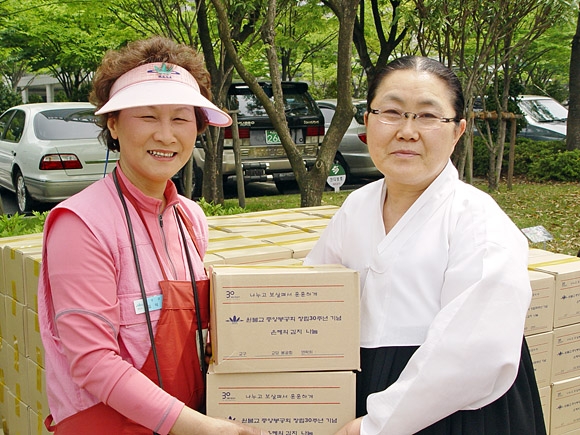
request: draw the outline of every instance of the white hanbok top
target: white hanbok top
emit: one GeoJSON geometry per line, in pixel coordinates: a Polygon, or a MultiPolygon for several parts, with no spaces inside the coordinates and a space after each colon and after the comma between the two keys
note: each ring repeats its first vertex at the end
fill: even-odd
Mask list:
{"type": "Polygon", "coordinates": [[[420,346],[411,358],[398,380],[384,391],[369,395],[367,402],[368,415],[363,418],[360,434],[412,434],[457,411],[481,408],[502,396],[513,384],[518,370],[525,318],[532,297],[527,269],[528,247],[525,237],[488,194],[459,180],[456,168],[450,163],[386,235],[382,215],[387,188],[384,179],[371,183],[350,194],[306,259],[305,264],[338,263],[360,272],[361,290],[361,346],[369,348],[392,346],[420,346]]]}

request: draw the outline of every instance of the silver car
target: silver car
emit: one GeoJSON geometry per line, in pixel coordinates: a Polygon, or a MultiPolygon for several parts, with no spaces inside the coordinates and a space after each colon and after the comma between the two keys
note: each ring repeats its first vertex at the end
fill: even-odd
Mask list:
{"type": "MultiPolygon", "coordinates": [[[[371,160],[366,142],[366,128],[364,124],[364,114],[366,110],[366,100],[353,100],[353,104],[356,108],[356,112],[348,128],[339,145],[335,158],[335,162],[341,165],[345,170],[347,178],[346,183],[351,182],[353,178],[357,177],[362,178],[378,178],[382,176],[371,160]]],[[[325,130],[327,131],[336,109],[336,99],[325,99],[323,100],[318,100],[317,103],[324,116],[325,122],[325,130]]]]}
{"type": "Polygon", "coordinates": [[[568,111],[565,107],[551,97],[534,95],[521,95],[518,100],[518,104],[525,117],[527,124],[520,132],[518,136],[540,141],[565,140],[566,136],[568,111]]]}
{"type": "Polygon", "coordinates": [[[18,212],[23,214],[31,210],[35,203],[57,203],[80,191],[112,170],[118,157],[117,153],[112,153],[108,156],[107,147],[98,140],[100,129],[95,123],[94,108],[90,103],[48,103],[24,104],[10,108],[0,116],[0,186],[16,193],[18,212]]]}

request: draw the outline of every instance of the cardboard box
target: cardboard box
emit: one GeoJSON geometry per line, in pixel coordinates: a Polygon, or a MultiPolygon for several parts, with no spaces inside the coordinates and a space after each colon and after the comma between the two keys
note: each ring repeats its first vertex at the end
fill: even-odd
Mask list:
{"type": "Polygon", "coordinates": [[[545,423],[546,431],[549,435],[550,429],[550,418],[551,392],[551,386],[547,386],[545,387],[539,388],[539,392],[541,405],[545,423]]]}
{"type": "Polygon", "coordinates": [[[6,339],[7,327],[7,317],[5,309],[5,303],[6,297],[4,294],[0,294],[0,340],[4,338],[5,339],[6,339]]]}
{"type": "Polygon", "coordinates": [[[259,220],[276,220],[280,219],[284,217],[296,216],[297,214],[299,217],[302,212],[302,208],[296,208],[292,209],[280,209],[257,211],[242,214],[247,218],[251,218],[259,220]]]}
{"type": "Polygon", "coordinates": [[[5,294],[11,297],[21,303],[26,305],[24,281],[24,258],[26,255],[40,253],[42,252],[42,240],[26,240],[19,243],[15,242],[3,247],[2,252],[2,259],[4,266],[4,284],[5,294]]]}
{"type": "Polygon", "coordinates": [[[35,363],[41,367],[45,367],[44,362],[44,347],[41,339],[38,313],[27,307],[26,318],[26,356],[35,363]]]}
{"type": "Polygon", "coordinates": [[[4,340],[0,340],[0,386],[5,385],[6,381],[5,380],[5,375],[8,358],[7,355],[8,350],[8,346],[7,344],[4,340]]]}
{"type": "Polygon", "coordinates": [[[27,307],[37,312],[38,312],[38,283],[42,259],[42,253],[36,253],[34,254],[29,254],[24,257],[24,278],[25,298],[27,307]]]}
{"type": "Polygon", "coordinates": [[[233,219],[230,221],[217,223],[212,227],[226,233],[242,235],[243,236],[261,234],[270,234],[279,232],[285,229],[279,225],[266,222],[258,221],[253,219],[251,220],[243,219],[237,220],[233,219]]]}
{"type": "Polygon", "coordinates": [[[7,433],[10,435],[28,435],[30,432],[28,412],[28,406],[9,390],[6,393],[6,401],[8,410],[7,427],[7,433]]]}
{"type": "Polygon", "coordinates": [[[7,393],[7,389],[5,385],[0,383],[0,434],[7,433],[8,427],[7,428],[8,422],[8,414],[7,393]]]}
{"type": "Polygon", "coordinates": [[[207,415],[220,418],[233,420],[268,431],[272,434],[292,434],[331,435],[337,432],[342,426],[355,417],[355,374],[351,372],[317,372],[283,373],[219,374],[213,372],[210,368],[207,378],[207,415]]]}
{"type": "Polygon", "coordinates": [[[212,265],[217,264],[225,264],[225,260],[221,257],[215,254],[208,254],[206,253],[203,260],[205,269],[209,269],[212,265]]]}
{"type": "Polygon", "coordinates": [[[555,382],[552,387],[551,409],[550,416],[550,435],[573,434],[579,433],[580,429],[580,377],[565,381],[555,382]]]}
{"type": "Polygon", "coordinates": [[[5,284],[4,275],[5,277],[4,265],[1,253],[4,247],[13,245],[14,244],[21,244],[24,242],[39,244],[38,243],[42,243],[43,233],[36,233],[32,234],[18,236],[6,237],[1,237],[0,240],[0,294],[6,294],[5,284]]]}
{"type": "Polygon", "coordinates": [[[289,258],[291,259],[286,259],[270,261],[265,262],[255,266],[264,266],[269,267],[282,266],[286,267],[287,266],[302,266],[303,264],[303,259],[297,258],[289,258]]]}
{"type": "Polygon", "coordinates": [[[266,264],[262,266],[231,267],[225,266],[213,266],[211,273],[211,340],[216,373],[268,372],[334,370],[357,370],[359,366],[359,277],[357,272],[341,266],[304,266],[270,267],[266,264]]]}
{"type": "Polygon", "coordinates": [[[555,293],[554,328],[569,325],[580,322],[580,258],[571,256],[562,256],[556,257],[552,256],[552,259],[545,259],[545,261],[538,261],[538,258],[528,265],[529,269],[551,274],[555,276],[555,293]]]}
{"type": "Polygon", "coordinates": [[[27,359],[28,392],[27,397],[28,398],[26,402],[38,415],[42,415],[45,417],[50,413],[49,410],[46,389],[46,381],[45,372],[43,368],[39,366],[29,359],[27,359]]]}
{"type": "Polygon", "coordinates": [[[330,219],[338,211],[340,207],[335,205],[323,205],[321,206],[305,207],[298,209],[288,209],[291,210],[299,210],[303,213],[307,214],[326,218],[330,219]]]}
{"type": "Polygon", "coordinates": [[[549,386],[551,382],[552,366],[552,358],[554,337],[552,332],[538,334],[527,336],[526,339],[532,360],[537,384],[539,388],[549,386]]]}
{"type": "Polygon", "coordinates": [[[225,263],[237,265],[244,264],[254,264],[268,261],[292,258],[292,251],[291,249],[260,241],[253,240],[248,238],[241,237],[235,238],[210,241],[206,254],[214,254],[224,259],[225,263]]]}
{"type": "Polygon", "coordinates": [[[17,398],[25,403],[28,403],[28,379],[27,358],[11,346],[5,343],[3,345],[6,355],[6,364],[4,368],[5,385],[10,392],[17,398]]]}
{"type": "Polygon", "coordinates": [[[29,414],[29,421],[30,435],[51,435],[52,433],[47,430],[44,425],[44,419],[48,416],[41,413],[35,412],[31,406],[28,410],[29,414]]]}
{"type": "Polygon", "coordinates": [[[262,241],[272,243],[292,250],[292,258],[305,258],[306,256],[312,249],[319,239],[319,234],[307,232],[297,229],[296,230],[279,235],[268,235],[261,238],[262,241]]]}
{"type": "Polygon", "coordinates": [[[301,213],[291,213],[278,217],[267,217],[263,219],[263,221],[287,227],[305,227],[327,225],[330,219],[318,216],[301,213]]]}
{"type": "Polygon", "coordinates": [[[532,298],[531,303],[528,309],[527,314],[524,331],[524,335],[531,335],[551,331],[553,328],[555,289],[555,279],[554,275],[536,271],[528,270],[532,292],[532,298]]]}
{"type": "Polygon", "coordinates": [[[554,340],[552,362],[552,372],[551,381],[554,382],[566,380],[580,376],[580,323],[559,328],[555,328],[553,332],[554,340]]]}
{"type": "Polygon", "coordinates": [[[6,348],[5,342],[0,339],[0,434],[2,433],[1,430],[3,427],[3,421],[7,421],[7,411],[6,396],[5,373],[6,360],[5,356],[6,348]]]}
{"type": "Polygon", "coordinates": [[[6,296],[5,301],[6,329],[4,339],[9,345],[18,350],[24,356],[26,356],[26,336],[25,332],[26,326],[26,306],[10,297],[6,296]]]}
{"type": "Polygon", "coordinates": [[[570,258],[571,256],[569,255],[557,253],[541,249],[534,248],[530,248],[528,254],[529,264],[546,261],[550,261],[570,258]]]}

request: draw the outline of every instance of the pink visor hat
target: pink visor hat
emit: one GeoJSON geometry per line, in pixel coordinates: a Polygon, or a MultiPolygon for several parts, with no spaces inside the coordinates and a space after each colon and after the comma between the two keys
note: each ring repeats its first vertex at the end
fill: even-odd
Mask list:
{"type": "Polygon", "coordinates": [[[201,108],[205,112],[209,125],[224,127],[229,126],[232,122],[230,116],[202,95],[198,84],[194,77],[186,70],[180,66],[163,63],[149,63],[135,68],[125,73],[116,80],[110,91],[109,101],[94,114],[98,115],[118,111],[123,109],[146,106],[167,105],[188,105],[201,108]]]}

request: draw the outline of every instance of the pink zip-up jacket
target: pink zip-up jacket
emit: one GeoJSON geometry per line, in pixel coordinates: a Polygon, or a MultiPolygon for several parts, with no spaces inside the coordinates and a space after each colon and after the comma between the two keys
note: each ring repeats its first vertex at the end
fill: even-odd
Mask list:
{"type": "MultiPolygon", "coordinates": [[[[101,401],[133,420],[157,433],[167,434],[185,405],[162,390],[140,372],[151,347],[144,314],[138,314],[135,303],[142,300],[125,215],[112,178],[111,174],[61,203],[51,211],[45,223],[43,257],[38,290],[39,319],[45,354],[46,381],[50,411],[56,423],[101,401]]],[[[162,294],[158,282],[163,279],[151,242],[156,246],[168,279],[187,280],[189,275],[181,237],[172,205],[179,203],[191,220],[202,258],[209,242],[206,217],[198,204],[178,195],[175,186],[169,180],[165,193],[167,207],[161,211],[161,201],[144,195],[124,175],[118,166],[117,173],[139,204],[151,233],[152,242],[133,206],[127,201],[135,236],[143,279],[148,296],[162,294]]],[[[194,272],[197,279],[207,278],[203,263],[187,233],[188,244],[194,263],[194,272]]],[[[151,311],[154,329],[161,312],[151,311]]]]}

